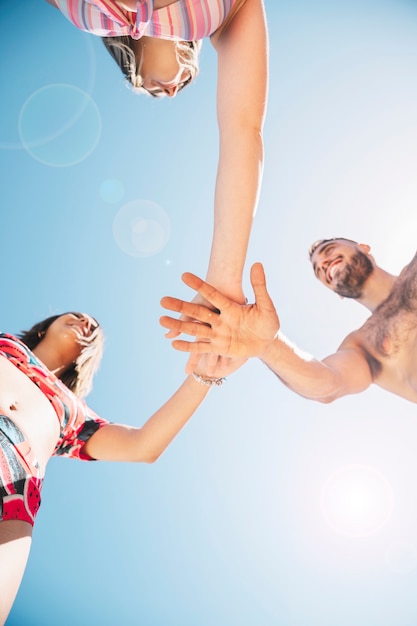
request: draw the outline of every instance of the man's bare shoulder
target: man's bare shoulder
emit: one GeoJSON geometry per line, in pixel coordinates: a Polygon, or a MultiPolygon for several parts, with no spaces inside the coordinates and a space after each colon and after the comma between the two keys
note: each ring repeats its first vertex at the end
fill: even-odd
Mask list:
{"type": "Polygon", "coordinates": [[[363,359],[368,365],[374,380],[380,374],[382,367],[381,362],[373,355],[369,349],[366,332],[364,332],[364,326],[348,334],[338,348],[337,352],[351,351],[355,353],[357,357],[363,359]]]}
{"type": "Polygon", "coordinates": [[[417,273],[417,251],[410,263],[405,266],[402,270],[400,274],[400,278],[402,276],[409,275],[411,274],[415,276],[417,273]]]}
{"type": "Polygon", "coordinates": [[[352,349],[363,350],[364,346],[363,345],[363,335],[360,328],[353,331],[346,336],[343,340],[338,349],[338,350],[352,349]]]}

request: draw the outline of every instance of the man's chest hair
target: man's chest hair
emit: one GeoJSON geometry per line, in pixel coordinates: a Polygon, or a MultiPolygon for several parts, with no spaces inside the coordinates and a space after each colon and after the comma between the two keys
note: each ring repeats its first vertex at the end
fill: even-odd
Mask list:
{"type": "Polygon", "coordinates": [[[406,344],[416,339],[417,325],[417,254],[408,266],[404,268],[396,280],[388,297],[374,312],[363,327],[367,336],[379,354],[389,356],[394,354],[406,344]]]}

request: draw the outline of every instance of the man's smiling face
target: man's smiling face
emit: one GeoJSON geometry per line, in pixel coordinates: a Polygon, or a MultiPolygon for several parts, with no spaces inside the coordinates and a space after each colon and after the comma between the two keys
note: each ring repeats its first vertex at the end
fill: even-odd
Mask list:
{"type": "Polygon", "coordinates": [[[369,247],[342,239],[336,239],[323,242],[315,248],[310,259],[316,276],[323,284],[343,297],[358,299],[362,296],[365,283],[374,270],[374,265],[369,253],[369,247]]]}

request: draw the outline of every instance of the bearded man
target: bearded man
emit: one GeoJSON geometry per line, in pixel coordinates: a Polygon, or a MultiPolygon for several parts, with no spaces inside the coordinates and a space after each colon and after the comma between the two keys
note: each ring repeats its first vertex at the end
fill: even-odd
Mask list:
{"type": "Polygon", "coordinates": [[[291,389],[304,397],[327,403],[346,395],[363,391],[373,383],[412,402],[417,402],[417,255],[396,277],[377,265],[367,246],[343,237],[316,241],[310,248],[309,255],[316,277],[328,288],[343,297],[353,298],[371,311],[371,315],[363,325],[349,334],[334,353],[321,360],[303,354],[281,334],[279,319],[272,301],[267,291],[264,270],[259,262],[251,268],[251,281],[255,296],[255,304],[240,305],[234,302],[194,275],[188,273],[183,276],[184,283],[194,289],[214,308],[165,296],[161,302],[163,307],[181,314],[181,320],[165,316],[161,318],[161,325],[170,329],[170,336],[186,333],[197,338],[194,342],[177,339],[173,341],[173,348],[192,353],[187,369],[192,371],[201,353],[236,358],[258,357],[291,389]]]}

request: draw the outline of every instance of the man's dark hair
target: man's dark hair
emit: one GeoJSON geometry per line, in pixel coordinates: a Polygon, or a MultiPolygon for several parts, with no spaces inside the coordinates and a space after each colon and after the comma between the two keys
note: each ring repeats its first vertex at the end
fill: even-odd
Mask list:
{"type": "Polygon", "coordinates": [[[341,237],[332,237],[334,238],[327,239],[323,239],[315,241],[310,247],[308,251],[310,261],[313,254],[317,248],[323,244],[335,241],[347,241],[351,243],[358,244],[358,242],[347,238],[341,237]]]}

